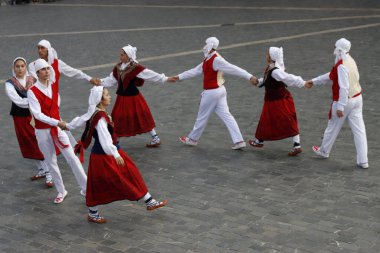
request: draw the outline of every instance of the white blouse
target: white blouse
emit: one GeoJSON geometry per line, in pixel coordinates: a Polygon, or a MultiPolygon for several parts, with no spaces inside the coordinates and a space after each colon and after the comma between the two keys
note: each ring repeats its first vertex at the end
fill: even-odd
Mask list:
{"type": "MultiPolygon", "coordinates": [[[[167,81],[168,77],[165,76],[165,74],[159,74],[149,69],[145,69],[136,76],[146,81],[158,82],[163,83],[167,81]]],[[[113,72],[111,72],[109,76],[105,78],[101,79],[101,85],[105,87],[109,87],[114,86],[118,84],[118,79],[117,81],[113,75],[113,72]]]]}
{"type": "MultiPolygon", "coordinates": [[[[28,104],[28,100],[29,99],[20,97],[15,88],[11,83],[7,82],[5,82],[5,90],[7,95],[11,100],[14,103],[18,106],[22,108],[29,108],[28,104]]],[[[23,79],[17,79],[22,86],[25,87],[26,85],[26,77],[25,75],[23,79]]]]}
{"type": "Polygon", "coordinates": [[[102,118],[101,118],[95,127],[98,133],[99,141],[104,151],[107,155],[111,155],[115,158],[121,157],[118,151],[116,146],[113,143],[112,137],[109,131],[108,130],[107,123],[106,119],[102,118]]]}
{"type": "MultiPolygon", "coordinates": [[[[111,155],[117,158],[120,156],[116,146],[113,143],[112,137],[108,130],[107,121],[103,118],[101,118],[95,127],[98,133],[99,141],[104,151],[107,155],[111,155]]],[[[70,130],[74,130],[74,129],[82,127],[86,124],[86,120],[81,119],[80,117],[75,117],[71,122],[67,124],[67,128],[70,130]]]]}

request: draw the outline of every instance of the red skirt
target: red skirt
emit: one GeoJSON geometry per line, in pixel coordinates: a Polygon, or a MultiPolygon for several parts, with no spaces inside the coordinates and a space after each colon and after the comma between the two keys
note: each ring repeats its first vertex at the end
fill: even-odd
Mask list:
{"type": "Polygon", "coordinates": [[[115,134],[119,137],[126,137],[133,136],[151,131],[156,126],[149,108],[144,98],[140,92],[137,96],[117,96],[115,104],[111,115],[114,123],[115,134]]]}
{"type": "Polygon", "coordinates": [[[13,116],[13,118],[14,126],[19,145],[22,155],[24,158],[40,160],[44,160],[44,157],[39,148],[34,129],[30,124],[32,117],[30,116],[25,117],[13,116]]]}
{"type": "Polygon", "coordinates": [[[118,166],[115,159],[112,155],[93,154],[91,152],[87,178],[86,205],[89,206],[93,206],[105,204],[120,200],[125,200],[136,201],[142,198],[148,191],[144,181],[137,167],[123,150],[119,149],[119,153],[124,160],[126,166],[122,167],[118,166]]]}
{"type": "Polygon", "coordinates": [[[271,141],[278,140],[294,136],[299,134],[297,118],[296,112],[293,100],[291,96],[278,100],[265,101],[263,107],[259,123],[256,132],[255,137],[261,141],[271,141]]]}

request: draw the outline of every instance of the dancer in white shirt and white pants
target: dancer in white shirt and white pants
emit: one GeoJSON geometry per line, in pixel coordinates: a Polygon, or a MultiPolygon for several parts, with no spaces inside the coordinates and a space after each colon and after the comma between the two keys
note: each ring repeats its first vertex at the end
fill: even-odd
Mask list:
{"type": "Polygon", "coordinates": [[[220,41],[216,37],[211,37],[206,40],[206,44],[203,49],[204,57],[205,55],[204,61],[194,68],[184,72],[174,77],[177,80],[182,80],[198,76],[203,74],[204,78],[203,83],[204,90],[201,95],[201,99],[197,119],[193,128],[193,129],[187,137],[180,137],[181,142],[187,145],[195,146],[200,138],[206,126],[210,116],[214,112],[221,118],[228,129],[233,142],[232,149],[241,149],[246,146],[237,123],[235,119],[230,112],[227,102],[227,94],[224,85],[223,72],[243,78],[250,81],[253,84],[257,84],[257,78],[243,69],[231,64],[221,57],[216,51],[220,41]]]}
{"type": "Polygon", "coordinates": [[[335,65],[330,72],[308,81],[305,86],[310,88],[314,85],[320,85],[332,83],[333,102],[330,111],[328,124],[326,128],[321,146],[313,146],[314,152],[321,157],[328,158],[334,143],[343,125],[347,120],[354,136],[354,140],[357,154],[357,166],[365,169],[369,167],[367,154],[368,150],[365,126],[362,113],[363,102],[361,93],[362,91],[359,81],[359,74],[357,66],[354,60],[348,53],[351,47],[351,43],[347,40],[343,38],[336,41],[334,54],[336,55],[335,65]]]}
{"type": "Polygon", "coordinates": [[[60,119],[59,112],[60,99],[58,91],[58,85],[50,81],[54,80],[54,76],[49,80],[49,75],[54,75],[54,70],[44,59],[39,59],[34,63],[38,80],[33,87],[29,89],[27,94],[30,109],[35,119],[35,132],[39,148],[43,154],[46,162],[53,177],[54,184],[58,192],[58,195],[53,202],[57,204],[63,201],[67,194],[57,162],[56,148],[58,148],[71,168],[78,183],[81,189],[81,194],[85,196],[86,190],[87,177],[79,160],[75,155],[67,134],[62,129],[66,129],[66,123],[60,119]]]}

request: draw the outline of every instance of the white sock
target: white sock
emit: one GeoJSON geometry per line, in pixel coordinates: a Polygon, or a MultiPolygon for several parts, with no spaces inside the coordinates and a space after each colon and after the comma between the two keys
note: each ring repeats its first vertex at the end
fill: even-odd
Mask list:
{"type": "Polygon", "coordinates": [[[299,134],[295,136],[293,136],[293,141],[295,149],[296,148],[300,148],[301,147],[300,144],[300,135],[299,134]]]}
{"type": "Polygon", "coordinates": [[[150,131],[150,133],[152,138],[155,138],[153,137],[157,136],[157,134],[154,128],[150,131]]]}

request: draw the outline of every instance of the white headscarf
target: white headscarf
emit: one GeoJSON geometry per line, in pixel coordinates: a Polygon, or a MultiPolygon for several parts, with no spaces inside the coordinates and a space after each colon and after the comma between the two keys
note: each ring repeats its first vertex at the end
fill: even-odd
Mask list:
{"type": "Polygon", "coordinates": [[[71,130],[81,126],[85,124],[92,116],[96,110],[97,105],[100,103],[103,95],[103,91],[104,87],[102,86],[94,86],[90,91],[90,93],[88,101],[89,104],[87,113],[83,114],[82,116],[76,117],[68,124],[69,129],[71,130]]]}
{"type": "Polygon", "coordinates": [[[344,38],[340,38],[342,39],[337,40],[335,44],[335,47],[334,54],[336,58],[335,59],[335,63],[342,59],[345,60],[348,52],[350,51],[351,46],[351,42],[344,38]]]}
{"type": "Polygon", "coordinates": [[[137,63],[138,61],[136,59],[137,57],[136,56],[137,48],[130,45],[128,45],[122,48],[125,53],[127,54],[131,61],[133,61],[137,63]]]}
{"type": "Polygon", "coordinates": [[[26,71],[25,76],[28,76],[29,74],[27,68],[27,64],[26,60],[22,57],[17,57],[13,60],[12,69],[12,73],[13,77],[16,77],[17,79],[16,74],[14,71],[14,66],[16,62],[16,61],[21,60],[25,63],[26,67],[26,71]]]}
{"type": "Polygon", "coordinates": [[[57,59],[58,57],[56,50],[51,46],[50,42],[44,39],[42,40],[38,43],[38,46],[40,46],[44,47],[48,49],[48,63],[51,64],[53,63],[54,59],[57,59]]]}
{"type": "Polygon", "coordinates": [[[219,44],[219,40],[215,37],[211,37],[207,38],[205,42],[206,44],[203,49],[204,56],[207,57],[207,56],[212,49],[216,50],[218,48],[219,44]]]}
{"type": "Polygon", "coordinates": [[[281,46],[280,48],[276,47],[270,47],[269,49],[269,53],[270,57],[274,62],[275,60],[275,66],[284,71],[285,69],[285,67],[283,57],[283,49],[281,46]]]}
{"type": "MultiPolygon", "coordinates": [[[[55,82],[55,73],[53,68],[43,59],[38,59],[33,63],[34,65],[36,76],[38,71],[44,68],[49,67],[50,71],[50,75],[49,79],[51,82],[55,82]]],[[[37,78],[38,80],[38,75],[37,78]]]]}

